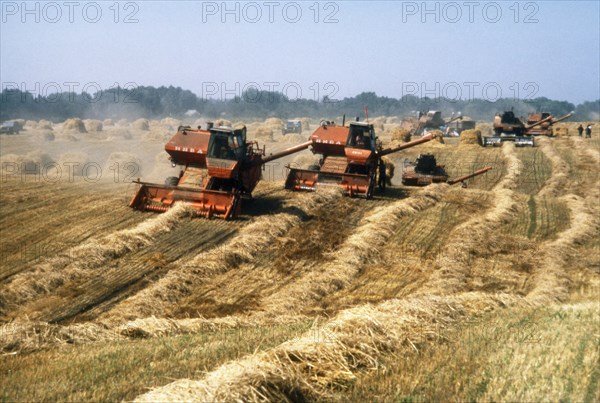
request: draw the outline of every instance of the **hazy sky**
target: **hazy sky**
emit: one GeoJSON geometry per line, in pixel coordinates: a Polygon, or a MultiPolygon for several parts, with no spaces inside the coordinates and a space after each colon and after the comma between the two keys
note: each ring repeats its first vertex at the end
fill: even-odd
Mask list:
{"type": "Polygon", "coordinates": [[[17,85],[36,93],[87,89],[89,93],[107,89],[114,83],[124,85],[172,85],[191,90],[200,96],[229,98],[248,87],[283,90],[292,98],[343,97],[366,91],[397,98],[407,94],[434,97],[495,99],[501,96],[525,99],[540,96],[577,103],[600,98],[600,2],[596,1],[464,1],[450,2],[374,1],[297,2],[277,1],[237,2],[155,1],[119,2],[40,2],[2,1],[1,48],[1,80],[3,89],[17,85]]]}

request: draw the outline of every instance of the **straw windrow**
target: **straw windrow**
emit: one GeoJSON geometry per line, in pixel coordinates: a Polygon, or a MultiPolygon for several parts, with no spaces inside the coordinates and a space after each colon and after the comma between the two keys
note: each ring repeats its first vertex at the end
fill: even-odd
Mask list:
{"type": "Polygon", "coordinates": [[[263,302],[267,315],[278,315],[293,310],[297,311],[345,287],[368,265],[378,260],[383,248],[392,235],[397,231],[403,217],[428,209],[437,203],[447,191],[449,187],[445,184],[436,184],[428,187],[407,199],[397,201],[389,206],[377,210],[363,218],[358,227],[331,256],[332,260],[313,268],[310,272],[279,292],[272,295],[263,302]]]}
{"type": "Polygon", "coordinates": [[[493,188],[491,193],[494,197],[492,207],[482,216],[474,216],[456,228],[451,235],[450,240],[442,250],[437,269],[431,275],[426,286],[418,293],[435,294],[445,294],[465,291],[467,287],[467,279],[469,275],[472,253],[479,248],[486,248],[486,243],[489,239],[490,234],[500,226],[514,219],[518,211],[518,201],[513,190],[524,166],[514,153],[514,144],[504,144],[502,150],[508,167],[505,177],[493,188]]]}
{"type": "Polygon", "coordinates": [[[565,301],[568,296],[568,261],[574,257],[575,252],[574,247],[583,243],[593,236],[597,236],[600,230],[600,223],[597,212],[593,213],[585,204],[584,199],[574,195],[569,195],[562,198],[570,209],[571,222],[569,228],[559,234],[556,240],[545,243],[542,249],[543,263],[534,273],[534,289],[527,295],[527,299],[536,305],[540,305],[565,301]]]}
{"type": "Polygon", "coordinates": [[[537,140],[541,150],[547,158],[551,161],[552,167],[552,175],[545,183],[543,187],[538,194],[540,196],[556,196],[568,185],[569,181],[568,177],[570,172],[568,164],[564,161],[556,151],[551,141],[547,137],[542,137],[537,140]]]}
{"type": "Polygon", "coordinates": [[[303,216],[312,210],[341,196],[340,192],[336,189],[330,189],[311,194],[302,194],[296,199],[290,202],[287,212],[257,218],[253,223],[246,226],[243,232],[221,247],[200,255],[175,270],[171,270],[167,275],[151,286],[126,300],[107,313],[106,318],[113,321],[119,321],[155,315],[163,316],[168,314],[182,298],[190,294],[195,284],[202,284],[204,279],[233,269],[246,262],[250,261],[270,248],[274,242],[291,228],[301,223],[303,216]]]}
{"type": "Polygon", "coordinates": [[[137,397],[136,402],[171,401],[237,401],[254,402],[320,400],[334,397],[331,392],[346,387],[361,372],[378,369],[383,355],[396,354],[412,349],[419,349],[423,344],[438,339],[449,325],[469,315],[518,302],[518,298],[504,294],[493,295],[476,293],[470,293],[449,297],[425,297],[402,300],[392,300],[375,305],[365,305],[340,312],[335,318],[324,325],[313,329],[300,338],[286,342],[273,349],[228,363],[207,374],[201,381],[182,379],[137,397]]]}
{"type": "Polygon", "coordinates": [[[94,275],[94,269],[101,267],[109,261],[141,248],[149,244],[160,234],[172,230],[181,220],[192,211],[184,204],[179,204],[165,213],[147,220],[130,229],[121,230],[109,235],[87,241],[81,245],[72,248],[61,255],[43,262],[35,266],[30,270],[14,276],[11,282],[0,287],[0,306],[2,311],[16,307],[41,295],[49,293],[71,279],[89,277],[94,275]]]}

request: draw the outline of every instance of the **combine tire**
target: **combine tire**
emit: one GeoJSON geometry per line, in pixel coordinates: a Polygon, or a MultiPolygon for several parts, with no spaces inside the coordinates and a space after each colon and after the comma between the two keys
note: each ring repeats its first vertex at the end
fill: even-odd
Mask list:
{"type": "Polygon", "coordinates": [[[166,186],[171,186],[173,187],[178,185],[179,179],[180,178],[172,176],[166,178],[165,183],[166,186]]]}
{"type": "Polygon", "coordinates": [[[308,167],[308,170],[315,171],[320,171],[320,165],[317,164],[313,164],[308,167]]]}

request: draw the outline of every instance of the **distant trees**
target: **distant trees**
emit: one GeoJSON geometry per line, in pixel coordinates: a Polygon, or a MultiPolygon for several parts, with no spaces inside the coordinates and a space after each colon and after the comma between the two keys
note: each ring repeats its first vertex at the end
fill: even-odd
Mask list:
{"type": "Polygon", "coordinates": [[[565,101],[557,101],[542,97],[526,101],[503,98],[493,102],[480,99],[470,100],[449,100],[441,98],[421,98],[409,94],[399,99],[379,96],[373,92],[365,92],[333,102],[326,97],[318,101],[309,99],[290,99],[280,92],[261,91],[252,88],[238,96],[226,100],[202,99],[190,91],[175,86],[162,87],[141,86],[133,88],[114,88],[94,94],[82,93],[57,93],[42,97],[18,90],[5,90],[0,93],[0,121],[17,118],[62,121],[70,117],[93,118],[160,118],[168,116],[183,116],[188,110],[195,110],[204,116],[216,117],[223,115],[237,119],[277,116],[283,118],[306,116],[317,118],[334,118],[345,114],[350,118],[364,115],[364,108],[366,104],[370,116],[388,115],[397,116],[415,115],[417,111],[442,110],[445,118],[459,112],[478,120],[491,120],[496,113],[513,108],[516,114],[523,116],[534,111],[547,111],[557,115],[564,115],[574,110],[581,120],[597,120],[600,116],[600,100],[585,102],[577,106],[565,101]]]}
{"type": "Polygon", "coordinates": [[[600,120],[600,99],[595,101],[587,101],[579,105],[575,108],[575,112],[577,116],[581,121],[585,120],[598,121],[600,120]]]}

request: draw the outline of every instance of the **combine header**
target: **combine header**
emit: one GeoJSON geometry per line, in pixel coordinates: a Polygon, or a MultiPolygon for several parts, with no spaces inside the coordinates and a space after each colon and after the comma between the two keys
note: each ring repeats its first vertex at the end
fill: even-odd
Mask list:
{"type": "Polygon", "coordinates": [[[543,113],[530,114],[527,119],[527,124],[531,126],[531,127],[527,132],[528,135],[538,136],[539,135],[544,135],[549,137],[553,137],[553,130],[552,125],[553,125],[570,117],[575,113],[573,112],[568,114],[557,119],[554,118],[550,113],[546,112],[541,112],[543,113]],[[550,120],[546,119],[550,118],[550,120]]]}
{"type": "Polygon", "coordinates": [[[352,122],[347,126],[343,125],[339,126],[324,120],[310,137],[313,153],[322,155],[319,165],[310,169],[299,169],[288,166],[289,172],[285,185],[286,189],[297,191],[314,191],[321,186],[336,186],[342,188],[347,195],[369,198],[373,196],[378,169],[385,171],[382,159],[383,156],[433,140],[433,136],[429,135],[417,140],[392,148],[384,149],[378,144],[373,125],[365,122],[352,122]]]}
{"type": "Polygon", "coordinates": [[[165,212],[177,202],[188,202],[198,215],[209,218],[216,216],[227,219],[240,213],[242,196],[250,196],[256,185],[260,180],[263,165],[268,162],[308,148],[311,142],[301,144],[272,155],[266,156],[264,148],[259,148],[257,142],[246,141],[246,128],[234,129],[227,127],[214,128],[210,123],[207,130],[197,130],[182,126],[164,148],[170,156],[173,166],[180,165],[184,167],[178,177],[168,177],[164,185],[136,181],[140,186],[129,205],[134,209],[165,212]]]}
{"type": "Polygon", "coordinates": [[[449,176],[446,171],[444,165],[438,165],[434,155],[430,154],[420,154],[414,163],[406,164],[402,176],[402,184],[406,186],[425,186],[434,183],[448,183],[450,186],[460,182],[466,188],[466,180],[482,174],[492,169],[492,167],[488,166],[467,175],[462,176],[453,180],[449,180],[449,176]]]}

